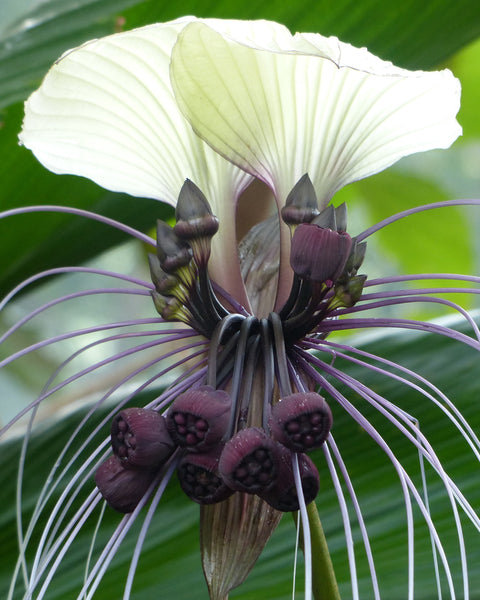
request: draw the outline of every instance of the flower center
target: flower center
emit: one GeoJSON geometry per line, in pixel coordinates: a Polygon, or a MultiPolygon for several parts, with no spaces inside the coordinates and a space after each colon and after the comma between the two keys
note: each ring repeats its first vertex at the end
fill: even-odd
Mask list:
{"type": "MultiPolygon", "coordinates": [[[[182,321],[209,340],[208,363],[204,379],[175,399],[166,416],[167,441],[163,440],[163,446],[177,448],[179,478],[183,490],[195,501],[206,504],[221,501],[236,491],[256,494],[279,510],[298,510],[298,499],[292,464],[293,452],[299,456],[297,463],[304,496],[311,501],[318,491],[318,472],[305,454],[322,445],[328,437],[332,424],[332,414],[324,398],[312,389],[308,374],[302,371],[298,350],[303,351],[302,340],[310,336],[323,336],[321,323],[333,317],[337,308],[353,306],[360,298],[366,276],[357,274],[365,253],[365,243],[359,243],[347,234],[345,205],[335,208],[330,206],[319,213],[315,192],[308,176],[303,176],[288,197],[281,216],[291,231],[290,264],[294,275],[290,293],[282,308],[262,319],[250,314],[209,278],[208,267],[212,237],[217,231],[219,224],[202,192],[188,179],[180,192],[176,213],[177,222],[174,228],[160,221],[157,230],[157,254],[148,256],[153,286],[152,297],[157,310],[166,321],[182,321]]],[[[143,448],[152,443],[149,425],[135,421],[134,445],[123,416],[115,418],[111,442],[124,469],[158,469],[158,463],[126,460],[138,447],[143,448]]],[[[117,505],[130,507],[132,503],[123,499],[117,505]]],[[[103,491],[97,477],[97,483],[108,500],[109,490],[103,491]]]]}

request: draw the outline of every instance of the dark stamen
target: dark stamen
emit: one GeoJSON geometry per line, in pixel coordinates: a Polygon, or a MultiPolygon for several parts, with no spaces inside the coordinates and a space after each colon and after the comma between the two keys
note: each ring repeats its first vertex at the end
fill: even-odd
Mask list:
{"type": "Polygon", "coordinates": [[[292,393],[288,370],[288,366],[285,348],[285,342],[283,334],[283,326],[278,314],[272,312],[269,316],[270,323],[271,321],[274,338],[276,360],[277,374],[281,396],[286,396],[292,393]]]}
{"type": "Polygon", "coordinates": [[[227,432],[227,440],[231,437],[236,429],[236,425],[239,415],[239,393],[241,386],[247,344],[252,328],[258,324],[258,318],[250,316],[243,320],[240,330],[240,335],[235,354],[235,361],[233,371],[231,388],[232,408],[230,416],[230,420],[227,432]]]}
{"type": "Polygon", "coordinates": [[[262,425],[266,432],[269,430],[268,421],[270,414],[275,378],[275,369],[274,354],[271,337],[270,324],[268,320],[264,318],[260,321],[263,357],[263,361],[265,369],[264,386],[264,395],[263,408],[262,425]]]}
{"type": "Polygon", "coordinates": [[[243,321],[245,317],[239,314],[229,314],[220,321],[218,323],[212,335],[211,340],[208,361],[207,384],[215,388],[217,385],[217,359],[218,349],[226,332],[236,323],[243,321]]]}

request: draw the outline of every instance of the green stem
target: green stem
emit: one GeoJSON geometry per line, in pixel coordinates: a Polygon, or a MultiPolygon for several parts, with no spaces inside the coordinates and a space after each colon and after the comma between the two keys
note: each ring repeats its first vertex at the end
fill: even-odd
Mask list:
{"type": "MultiPolygon", "coordinates": [[[[312,590],[315,600],[341,600],[332,562],[318,512],[315,502],[311,502],[307,507],[307,511],[311,538],[312,556],[312,590]]],[[[300,543],[303,548],[303,540],[302,531],[300,528],[300,543]]]]}
{"type": "Polygon", "coordinates": [[[313,593],[315,600],[341,600],[332,562],[323,529],[315,502],[311,502],[307,507],[308,516],[311,535],[312,555],[312,562],[314,566],[312,576],[312,583],[313,593]]]}

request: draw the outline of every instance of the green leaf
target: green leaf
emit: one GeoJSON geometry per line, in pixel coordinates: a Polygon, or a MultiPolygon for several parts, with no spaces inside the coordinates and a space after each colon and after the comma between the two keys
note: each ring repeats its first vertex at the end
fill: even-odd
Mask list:
{"type": "MultiPolygon", "coordinates": [[[[53,61],[57,59],[63,52],[82,43],[88,39],[104,36],[114,32],[118,13],[129,6],[138,4],[138,0],[46,0],[28,5],[28,9],[20,12],[20,7],[15,8],[14,17],[6,17],[9,26],[0,35],[0,109],[25,98],[35,89],[53,61]]],[[[15,2],[4,8],[5,13],[15,7],[15,2]]]]}
{"type": "MultiPolygon", "coordinates": [[[[354,0],[323,0],[316,2],[300,0],[290,4],[281,0],[268,0],[261,3],[244,3],[240,5],[234,0],[220,0],[199,3],[195,0],[188,0],[182,3],[182,14],[194,14],[199,17],[208,17],[275,20],[286,25],[293,31],[318,32],[324,35],[334,35],[345,41],[357,46],[367,46],[370,51],[403,67],[414,69],[431,69],[480,35],[480,5],[469,0],[461,0],[454,4],[447,0],[432,0],[427,3],[420,3],[416,0],[406,0],[400,4],[376,0],[365,0],[360,3],[354,0]]],[[[180,16],[174,5],[163,6],[154,0],[149,0],[125,12],[128,27],[142,25],[149,22],[171,19],[180,16]]]]}
{"type": "Polygon", "coordinates": [[[453,58],[451,62],[450,67],[462,83],[462,102],[460,111],[458,117],[460,123],[464,129],[464,137],[459,141],[466,142],[471,141],[476,138],[480,137],[480,121],[478,117],[478,107],[480,104],[480,80],[478,76],[480,60],[480,41],[479,40],[464,49],[453,58]]]}
{"type": "MultiPolygon", "coordinates": [[[[365,519],[377,567],[382,597],[398,600],[407,597],[407,568],[405,507],[398,479],[389,461],[367,434],[330,400],[334,416],[333,433],[353,482],[365,519]]],[[[182,494],[176,481],[172,481],[158,508],[147,537],[134,584],[134,600],[148,600],[153,597],[174,597],[178,600],[207,600],[208,596],[202,577],[198,543],[198,508],[182,494]]],[[[475,403],[480,391],[478,377],[478,353],[464,345],[429,334],[406,333],[382,337],[361,347],[418,371],[446,392],[476,431],[480,426],[480,414],[475,403]]],[[[343,369],[418,419],[419,427],[434,447],[444,467],[474,507],[479,505],[478,462],[451,423],[433,403],[406,386],[359,366],[353,367],[337,359],[336,366],[343,369]]],[[[232,600],[286,600],[291,597],[295,536],[292,518],[284,518],[245,584],[231,594],[232,600]]],[[[335,491],[321,451],[314,454],[321,476],[321,489],[317,502],[343,600],[351,598],[344,532],[335,491]]],[[[81,415],[76,413],[45,428],[32,440],[27,460],[24,501],[25,517],[32,507],[37,493],[49,469],[81,415]]],[[[0,522],[1,565],[0,570],[0,598],[5,596],[15,557],[14,493],[19,443],[13,441],[2,445],[0,479],[4,502],[0,522]]],[[[84,575],[85,557],[96,521],[93,517],[83,529],[79,542],[66,557],[47,599],[73,600],[84,575]]],[[[461,576],[455,528],[449,505],[438,478],[427,468],[431,513],[449,557],[456,585],[460,585],[461,576]]],[[[400,432],[363,401],[346,391],[349,398],[377,428],[420,488],[421,483],[418,454],[400,432]]],[[[428,532],[418,511],[414,511],[415,519],[415,600],[430,600],[437,596],[428,532]]],[[[121,598],[135,538],[134,534],[127,537],[95,597],[104,600],[121,598]]],[[[468,520],[462,519],[470,569],[470,584],[472,592],[480,588],[478,533],[468,520]]],[[[366,559],[353,509],[350,513],[356,550],[360,598],[373,598],[366,559]]],[[[114,511],[107,509],[95,548],[97,554],[120,518],[114,511]]],[[[297,588],[302,589],[303,573],[299,568],[297,588]]],[[[449,596],[442,577],[445,595],[449,596]]]]}

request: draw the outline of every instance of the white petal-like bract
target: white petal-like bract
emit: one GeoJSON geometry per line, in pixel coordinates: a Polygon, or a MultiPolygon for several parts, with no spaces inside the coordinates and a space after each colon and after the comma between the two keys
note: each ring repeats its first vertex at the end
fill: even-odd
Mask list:
{"type": "Polygon", "coordinates": [[[227,36],[208,23],[196,22],[188,25],[179,36],[172,55],[172,82],[179,105],[199,135],[225,157],[270,185],[281,203],[301,176],[307,172],[314,184],[321,205],[325,205],[337,190],[349,183],[380,171],[404,156],[427,149],[448,147],[462,132],[455,118],[459,108],[460,84],[448,70],[436,72],[408,71],[381,60],[367,51],[317,34],[290,34],[282,26],[262,21],[252,21],[227,36]]]}
{"type": "Polygon", "coordinates": [[[211,268],[229,291],[241,281],[236,257],[235,214],[235,199],[252,178],[215,152],[196,135],[178,108],[171,86],[169,71],[171,51],[180,30],[195,18],[188,17],[168,23],[153,25],[91,41],[78,48],[65,53],[48,72],[41,86],[26,102],[23,128],[19,137],[22,144],[33,151],[42,164],[55,173],[68,173],[88,177],[105,188],[135,196],[154,198],[175,206],[179,190],[187,177],[204,192],[220,222],[220,232],[213,241],[214,246],[222,244],[222,250],[212,253],[211,268]]]}

